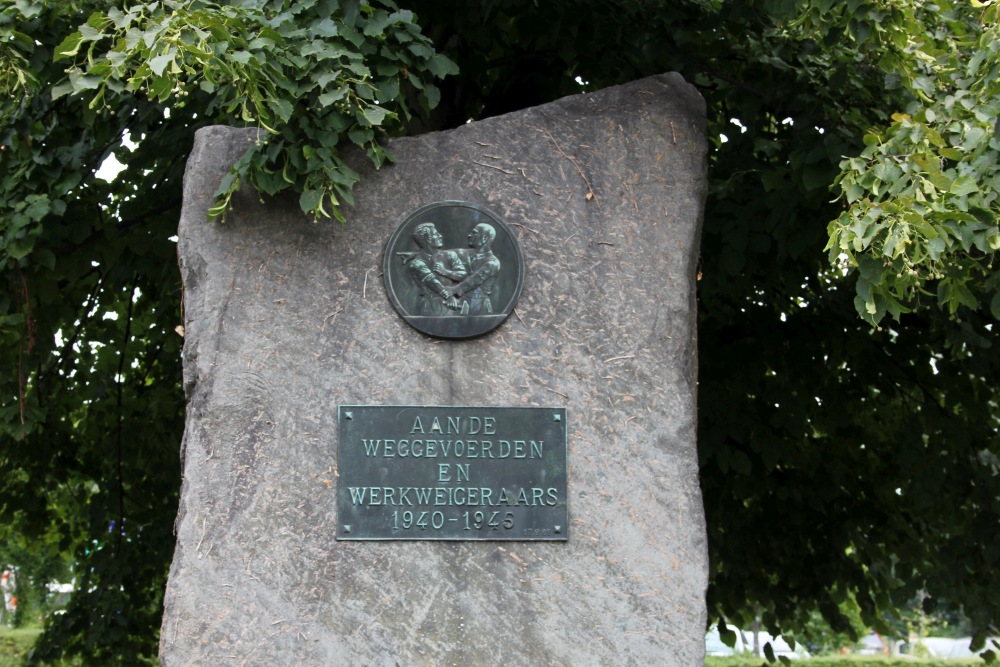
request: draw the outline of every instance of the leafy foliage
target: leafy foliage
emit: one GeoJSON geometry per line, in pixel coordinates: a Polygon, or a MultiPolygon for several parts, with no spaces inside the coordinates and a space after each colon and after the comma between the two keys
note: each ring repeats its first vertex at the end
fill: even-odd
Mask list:
{"type": "Polygon", "coordinates": [[[997,290],[991,263],[996,139],[988,130],[996,96],[994,15],[955,0],[928,4],[911,0],[698,0],[422,2],[417,18],[387,2],[257,1],[126,4],[93,0],[17,0],[0,8],[0,146],[0,388],[0,515],[11,534],[37,538],[74,564],[79,586],[67,614],[50,623],[40,655],[76,654],[90,664],[136,664],[153,659],[176,500],[183,399],[180,377],[181,303],[173,243],[184,157],[197,127],[218,122],[259,126],[261,141],[219,188],[219,214],[243,176],[264,194],[290,189],[307,212],[335,215],[356,177],[340,161],[339,146],[356,143],[380,164],[379,133],[439,129],[669,70],[680,71],[707,99],[712,154],[699,283],[699,451],[711,557],[710,613],[740,623],[759,615],[771,631],[806,630],[815,609],[839,632],[855,633],[854,600],[865,623],[889,630],[891,616],[923,590],[926,605],[962,607],[979,639],[998,621],[1000,466],[995,378],[1000,369],[993,317],[980,306],[997,290]],[[110,183],[94,173],[111,154],[126,168],[110,183]],[[945,309],[919,308],[935,288],[945,309]]]}
{"type": "Polygon", "coordinates": [[[850,649],[854,648],[859,638],[865,637],[868,633],[867,625],[861,619],[860,608],[852,598],[848,598],[838,606],[840,613],[847,622],[848,631],[834,631],[818,611],[813,611],[810,615],[808,621],[795,629],[795,638],[805,646],[814,656],[820,654],[840,654],[843,649],[850,649]]]}
{"type": "Polygon", "coordinates": [[[856,300],[859,312],[875,325],[888,313],[896,317],[928,301],[928,295],[954,316],[962,306],[973,309],[986,302],[994,318],[1000,318],[1000,275],[993,271],[993,259],[1000,246],[1000,135],[996,133],[1000,99],[1000,5],[945,1],[934,4],[898,3],[888,6],[892,16],[875,24],[874,32],[841,9],[835,21],[814,7],[804,20],[813,22],[811,30],[824,33],[835,26],[849,25],[860,52],[870,57],[880,53],[878,67],[889,75],[888,84],[907,89],[913,98],[892,115],[890,125],[867,132],[862,155],[844,160],[839,184],[849,208],[830,224],[830,255],[835,264],[844,256],[848,266],[859,270],[856,300]],[[979,21],[969,20],[974,7],[979,21]]]}
{"type": "Polygon", "coordinates": [[[14,572],[15,589],[14,594],[17,598],[17,604],[12,618],[7,613],[0,613],[5,623],[14,627],[21,627],[52,611],[54,601],[47,585],[52,582],[66,582],[70,580],[69,570],[70,564],[56,544],[51,541],[51,536],[41,536],[38,540],[30,542],[22,535],[10,535],[0,543],[0,564],[5,568],[14,563],[20,564],[14,572]]]}
{"type": "Polygon", "coordinates": [[[52,88],[52,96],[93,91],[88,108],[101,107],[112,113],[120,97],[142,94],[172,109],[195,103],[205,114],[260,125],[261,140],[238,161],[218,189],[219,202],[209,212],[210,217],[223,216],[243,180],[269,196],[291,187],[300,194],[300,206],[310,214],[344,220],[339,201],[351,202],[350,189],[359,177],[339,156],[339,146],[347,140],[362,147],[377,167],[392,157],[376,142],[376,132],[390,130],[399,113],[411,115],[400,93],[404,84],[419,90],[421,103],[427,108],[437,105],[438,91],[429,79],[457,72],[453,63],[434,51],[407,10],[400,11],[390,2],[364,4],[331,0],[286,1],[247,0],[226,4],[192,0],[164,0],[146,5],[138,4],[124,11],[112,6],[106,13],[95,12],[79,30],[67,36],[55,49],[55,59],[78,58],[78,65],[68,69],[69,80],[52,88]],[[195,89],[205,94],[189,99],[195,89]]]}

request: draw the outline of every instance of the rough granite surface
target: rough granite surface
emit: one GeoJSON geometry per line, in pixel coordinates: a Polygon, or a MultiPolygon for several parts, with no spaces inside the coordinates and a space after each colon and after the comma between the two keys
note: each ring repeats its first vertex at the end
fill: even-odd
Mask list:
{"type": "Polygon", "coordinates": [[[667,74],[440,132],[388,142],[398,161],[378,172],[364,167],[346,225],[310,221],[291,197],[265,201],[245,187],[224,225],[205,220],[220,178],[253,138],[253,131],[211,126],[199,131],[187,168],[178,243],[185,298],[184,384],[188,399],[177,545],[166,594],[160,651],[162,665],[431,666],[648,665],[689,667],[703,664],[707,553],[696,453],[696,386],[695,273],[706,180],[704,102],[678,74],[667,74]],[[571,538],[568,542],[336,542],[337,407],[340,403],[568,407],[568,492],[571,538]],[[384,244],[403,217],[420,206],[444,199],[484,204],[516,229],[525,259],[524,290],[515,312],[500,328],[482,338],[455,342],[430,339],[409,326],[392,310],[380,276],[384,244]]]}

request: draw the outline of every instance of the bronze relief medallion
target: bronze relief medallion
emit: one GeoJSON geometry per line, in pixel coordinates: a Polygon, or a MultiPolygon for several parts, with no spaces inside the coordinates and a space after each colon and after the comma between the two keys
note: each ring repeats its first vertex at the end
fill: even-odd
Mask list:
{"type": "Polygon", "coordinates": [[[425,334],[439,338],[460,339],[480,336],[498,327],[512,312],[522,289],[524,273],[523,257],[517,239],[507,225],[495,213],[475,204],[457,201],[445,201],[427,205],[413,212],[397,228],[386,245],[383,272],[387,295],[394,308],[410,325],[425,334]]]}

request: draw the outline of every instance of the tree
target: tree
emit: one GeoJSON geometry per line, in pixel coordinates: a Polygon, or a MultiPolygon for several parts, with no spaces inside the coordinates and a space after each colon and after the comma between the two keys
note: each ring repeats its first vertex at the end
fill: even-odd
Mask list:
{"type": "Polygon", "coordinates": [[[4,277],[0,301],[0,382],[4,388],[0,424],[4,440],[0,470],[0,511],[8,530],[33,542],[53,543],[74,558],[77,587],[65,614],[51,619],[37,658],[77,653],[93,664],[137,664],[154,660],[167,568],[173,551],[184,399],[180,366],[182,305],[174,242],[184,161],[197,127],[213,123],[260,124],[262,138],[220,190],[220,217],[241,176],[266,193],[295,185],[304,209],[321,216],[332,212],[337,196],[349,201],[352,174],[333,149],[342,138],[365,147],[376,164],[388,158],[373,135],[408,110],[399,92],[406,81],[412,105],[433,104],[432,77],[454,67],[431,49],[407,12],[396,12],[390,3],[346,4],[341,12],[331,0],[278,3],[265,13],[262,3],[168,2],[122,8],[103,1],[51,2],[21,0],[6,4],[0,15],[6,100],[0,144],[0,254],[4,277]],[[113,154],[126,169],[110,183],[95,171],[113,154]]]}
{"type": "MultiPolygon", "coordinates": [[[[975,309],[986,303],[994,319],[1000,317],[999,275],[992,271],[993,256],[1000,247],[1000,229],[997,225],[997,199],[1000,194],[1000,144],[996,131],[1000,96],[1000,7],[972,0],[969,4],[945,2],[929,6],[901,4],[883,30],[859,40],[866,51],[879,58],[879,67],[893,78],[886,82],[910,90],[915,99],[891,116],[892,123],[865,134],[862,154],[842,162],[840,185],[850,207],[829,226],[831,259],[843,256],[850,267],[859,269],[857,301],[862,316],[876,324],[888,313],[896,317],[930,298],[955,315],[962,306],[975,309]]],[[[822,37],[829,24],[815,12],[804,19],[812,33],[822,37]]]]}
{"type": "Polygon", "coordinates": [[[19,534],[45,535],[74,557],[80,584],[67,613],[47,629],[44,655],[75,653],[99,663],[151,660],[172,539],[183,401],[179,363],[181,302],[172,242],[183,159],[195,128],[217,122],[259,126],[262,140],[219,189],[218,215],[242,176],[265,194],[292,188],[306,212],[349,216],[351,173],[337,157],[342,143],[359,144],[378,165],[388,158],[376,142],[381,133],[440,129],[671,69],[699,87],[708,104],[712,157],[700,272],[700,456],[712,561],[710,613],[740,622],[759,612],[770,630],[804,630],[816,608],[838,629],[850,630],[843,602],[855,599],[866,623],[882,626],[921,589],[930,601],[962,607],[979,636],[996,624],[1000,499],[994,333],[996,279],[991,267],[996,219],[995,137],[984,131],[996,114],[997,10],[949,0],[932,5],[912,0],[685,0],[413,3],[417,17],[386,2],[314,0],[180,0],[127,7],[102,0],[17,0],[0,11],[2,108],[0,354],[3,519],[19,534]],[[111,153],[127,168],[110,184],[93,173],[111,153]]]}

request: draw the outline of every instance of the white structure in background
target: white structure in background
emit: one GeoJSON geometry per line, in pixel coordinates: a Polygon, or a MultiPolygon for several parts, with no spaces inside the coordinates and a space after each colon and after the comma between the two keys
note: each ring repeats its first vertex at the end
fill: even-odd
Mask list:
{"type": "Polygon", "coordinates": [[[994,637],[989,638],[979,654],[972,652],[969,647],[971,643],[971,637],[954,638],[932,637],[926,637],[920,638],[912,637],[910,643],[902,649],[901,653],[912,655],[920,655],[925,653],[932,657],[955,659],[962,658],[974,658],[978,657],[987,650],[992,650],[996,653],[1000,648],[1000,638],[994,637]]]}
{"type": "Polygon", "coordinates": [[[16,592],[16,584],[15,573],[13,569],[5,569],[0,577],[0,589],[3,595],[3,607],[0,613],[0,619],[9,624],[13,619],[13,615],[16,610],[17,603],[16,592]]]}
{"type": "Polygon", "coordinates": [[[707,656],[726,656],[741,655],[750,650],[749,645],[743,631],[730,625],[726,626],[728,630],[734,632],[736,636],[736,641],[732,648],[726,645],[722,640],[717,626],[713,625],[707,633],[705,639],[707,656]]]}
{"type": "MultiPolygon", "coordinates": [[[[770,642],[775,658],[779,658],[784,656],[790,659],[799,659],[810,658],[811,656],[804,646],[798,645],[790,646],[786,640],[779,636],[775,637],[766,632],[761,631],[756,634],[760,643],[760,656],[765,656],[765,646],[770,642]]],[[[750,645],[749,650],[753,652],[753,634],[748,635],[750,645]]]]}
{"type": "MultiPolygon", "coordinates": [[[[723,642],[717,627],[712,626],[706,635],[706,656],[738,656],[754,652],[754,638],[753,633],[743,631],[731,625],[726,625],[727,629],[735,633],[736,639],[732,649],[723,642]]],[[[782,637],[774,637],[766,632],[761,631],[757,633],[761,647],[760,654],[762,658],[765,654],[765,645],[770,643],[776,659],[784,656],[790,659],[803,659],[811,657],[809,652],[802,646],[791,647],[782,637]]]]}

